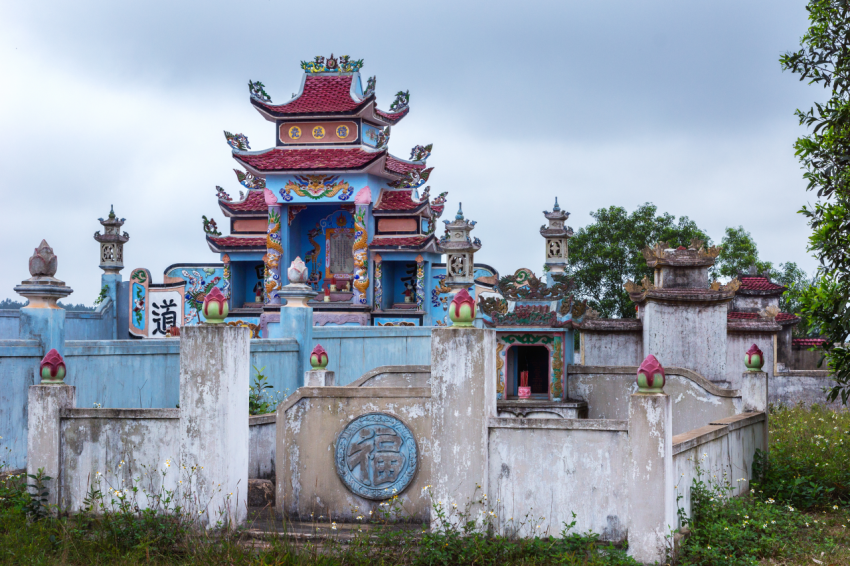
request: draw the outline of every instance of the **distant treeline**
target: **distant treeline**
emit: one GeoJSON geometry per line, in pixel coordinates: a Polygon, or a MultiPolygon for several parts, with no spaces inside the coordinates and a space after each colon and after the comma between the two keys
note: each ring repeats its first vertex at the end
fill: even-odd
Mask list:
{"type": "MultiPolygon", "coordinates": [[[[59,301],[58,306],[68,311],[74,311],[91,312],[96,310],[95,307],[92,307],[81,304],[64,304],[59,301]]],[[[11,309],[16,310],[26,306],[28,303],[7,299],[2,300],[4,301],[0,301],[0,309],[11,309]]]]}

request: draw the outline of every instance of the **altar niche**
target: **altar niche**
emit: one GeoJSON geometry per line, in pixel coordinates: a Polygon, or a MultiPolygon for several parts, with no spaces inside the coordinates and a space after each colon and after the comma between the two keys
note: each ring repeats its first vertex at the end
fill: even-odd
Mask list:
{"type": "Polygon", "coordinates": [[[550,352],[546,346],[536,345],[518,345],[510,348],[507,353],[507,359],[508,373],[511,377],[511,382],[508,389],[508,399],[518,399],[518,388],[520,384],[522,372],[528,371],[528,385],[531,389],[531,398],[549,400],[550,352]]]}

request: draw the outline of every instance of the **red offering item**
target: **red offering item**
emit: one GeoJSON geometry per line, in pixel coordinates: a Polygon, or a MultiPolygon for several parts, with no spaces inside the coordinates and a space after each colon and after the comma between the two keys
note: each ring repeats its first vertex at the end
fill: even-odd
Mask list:
{"type": "Polygon", "coordinates": [[[526,399],[530,398],[531,394],[531,389],[528,385],[528,370],[520,371],[520,385],[518,388],[518,397],[521,399],[526,399]]]}

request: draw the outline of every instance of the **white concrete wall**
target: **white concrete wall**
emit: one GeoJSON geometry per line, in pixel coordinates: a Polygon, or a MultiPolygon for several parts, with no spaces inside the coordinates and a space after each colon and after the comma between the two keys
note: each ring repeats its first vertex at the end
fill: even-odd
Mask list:
{"type": "Polygon", "coordinates": [[[643,337],[641,332],[581,332],[580,344],[581,348],[581,363],[585,365],[612,366],[638,366],[643,360],[643,337]]]}
{"type": "Polygon", "coordinates": [[[836,410],[847,410],[846,406],[841,403],[840,397],[832,403],[827,403],[827,395],[825,390],[832,388],[836,383],[828,371],[805,370],[801,371],[792,371],[771,375],[769,382],[769,402],[775,405],[781,405],[792,406],[799,403],[809,406],[813,404],[818,404],[836,410]]]}
{"type": "MultiPolygon", "coordinates": [[[[743,409],[739,392],[721,389],[704,379],[680,368],[666,368],[666,383],[664,390],[673,400],[673,435],[696,428],[714,420],[731,416],[743,409]]],[[[588,419],[628,419],[629,396],[637,391],[636,377],[637,367],[604,367],[568,366],[568,381],[571,398],[588,402],[588,419]]]]}
{"type": "Polygon", "coordinates": [[[643,312],[643,334],[644,356],[653,354],[664,367],[681,367],[690,369],[713,381],[725,381],[727,377],[726,369],[727,351],[727,303],[703,304],[664,304],[648,300],[643,312]]]}
{"type": "Polygon", "coordinates": [[[674,437],[673,457],[675,490],[684,497],[679,504],[691,517],[691,489],[699,467],[702,471],[702,479],[707,485],[710,481],[721,482],[728,481],[735,488],[731,495],[739,495],[750,489],[749,484],[752,477],[752,463],[756,449],[765,450],[764,431],[766,422],[764,413],[749,413],[715,421],[711,424],[674,437]]]}
{"type": "Polygon", "coordinates": [[[266,479],[273,480],[275,476],[275,453],[276,431],[276,414],[269,414],[249,417],[249,460],[248,479],[266,479]]]}
{"type": "MultiPolygon", "coordinates": [[[[61,505],[64,510],[75,511],[83,509],[83,502],[91,486],[100,478],[100,487],[107,503],[114,498],[109,492],[136,486],[152,495],[160,494],[162,489],[175,490],[183,478],[179,449],[179,409],[64,409],[61,414],[61,470],[59,476],[61,505]]],[[[147,497],[141,493],[137,501],[140,508],[148,507],[147,497]]]]}
{"type": "Polygon", "coordinates": [[[489,422],[489,502],[496,515],[500,534],[525,536],[544,535],[558,536],[566,523],[571,523],[574,510],[577,523],[574,532],[592,530],[601,534],[604,540],[621,541],[626,537],[628,521],[628,494],[626,488],[626,469],[629,451],[627,425],[624,421],[605,421],[544,419],[491,418],[489,422]]]}
{"type": "Polygon", "coordinates": [[[765,360],[762,370],[772,377],[775,369],[775,335],[771,333],[745,332],[729,332],[727,338],[727,349],[726,378],[732,389],[739,389],[741,385],[741,373],[747,370],[744,362],[746,353],[754,343],[763,351],[765,360]]]}

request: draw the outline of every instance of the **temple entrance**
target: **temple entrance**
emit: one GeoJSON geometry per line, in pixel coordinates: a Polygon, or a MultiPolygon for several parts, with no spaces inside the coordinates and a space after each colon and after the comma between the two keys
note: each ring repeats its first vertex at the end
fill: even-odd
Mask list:
{"type": "Polygon", "coordinates": [[[545,346],[535,345],[518,345],[510,348],[507,353],[508,365],[512,379],[510,386],[510,396],[516,398],[518,394],[521,372],[528,371],[528,385],[531,389],[532,398],[549,399],[549,350],[545,346]]]}

